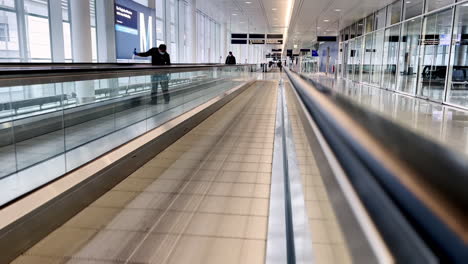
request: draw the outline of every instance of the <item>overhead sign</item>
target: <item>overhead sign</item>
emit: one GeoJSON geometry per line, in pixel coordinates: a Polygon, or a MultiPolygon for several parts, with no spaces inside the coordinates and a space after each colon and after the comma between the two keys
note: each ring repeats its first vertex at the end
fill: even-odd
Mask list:
{"type": "Polygon", "coordinates": [[[267,34],[267,38],[270,39],[283,39],[283,34],[267,34]]]}
{"type": "Polygon", "coordinates": [[[231,44],[247,44],[247,39],[231,39],[231,44]]]}
{"type": "Polygon", "coordinates": [[[312,57],[318,57],[319,55],[317,51],[318,50],[312,50],[312,57]]]}
{"type": "Polygon", "coordinates": [[[135,57],[132,55],[135,48],[138,52],[143,52],[148,50],[153,47],[153,42],[155,41],[155,37],[153,33],[153,29],[155,14],[155,10],[139,4],[135,2],[127,0],[115,0],[114,8],[115,22],[116,55],[117,59],[136,59],[147,60],[147,58],[135,57]]]}
{"type": "Polygon", "coordinates": [[[242,39],[247,39],[247,34],[239,33],[233,33],[232,35],[231,33],[231,38],[237,39],[235,38],[242,39]]]}
{"type": "Polygon", "coordinates": [[[306,53],[311,51],[311,49],[300,49],[300,52],[306,52],[306,53]]]}
{"type": "Polygon", "coordinates": [[[337,41],[337,37],[335,36],[318,36],[317,39],[318,42],[335,42],[337,41]]]}
{"type": "Polygon", "coordinates": [[[249,44],[265,44],[265,39],[250,39],[249,42],[249,44]]]}
{"type": "Polygon", "coordinates": [[[265,34],[249,34],[249,39],[265,39],[265,34]]]}
{"type": "Polygon", "coordinates": [[[282,52],[282,49],[272,49],[272,52],[282,52]]]}
{"type": "Polygon", "coordinates": [[[288,57],[292,57],[293,55],[293,50],[292,49],[288,49],[287,51],[287,55],[288,57]]]}

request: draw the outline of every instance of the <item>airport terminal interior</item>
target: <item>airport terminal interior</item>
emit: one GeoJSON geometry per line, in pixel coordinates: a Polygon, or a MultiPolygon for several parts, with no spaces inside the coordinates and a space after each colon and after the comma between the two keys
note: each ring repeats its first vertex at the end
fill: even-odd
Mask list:
{"type": "Polygon", "coordinates": [[[212,263],[267,264],[468,263],[468,0],[0,0],[0,264],[66,263],[83,264],[212,263]]]}

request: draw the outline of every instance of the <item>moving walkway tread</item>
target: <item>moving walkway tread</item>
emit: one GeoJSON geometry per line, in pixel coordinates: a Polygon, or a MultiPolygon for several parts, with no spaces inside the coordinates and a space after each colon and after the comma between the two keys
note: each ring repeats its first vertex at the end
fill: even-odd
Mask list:
{"type": "Polygon", "coordinates": [[[65,261],[107,263],[264,263],[267,227],[272,155],[277,94],[277,81],[259,81],[134,173],[77,215],[15,260],[14,263],[55,263],[65,261]]]}

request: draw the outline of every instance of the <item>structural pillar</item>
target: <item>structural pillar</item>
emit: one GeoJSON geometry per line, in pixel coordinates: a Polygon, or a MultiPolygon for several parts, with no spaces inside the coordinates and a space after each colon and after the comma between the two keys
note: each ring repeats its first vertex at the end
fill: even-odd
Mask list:
{"type": "Polygon", "coordinates": [[[97,41],[98,61],[104,63],[112,62],[116,62],[115,30],[114,7],[115,0],[96,0],[96,19],[97,41]]]}
{"type": "MultiPolygon", "coordinates": [[[[70,0],[71,27],[72,47],[73,61],[80,63],[92,63],[92,46],[91,35],[90,12],[90,5],[89,1],[83,0],[70,0]]],[[[94,81],[79,81],[75,83],[77,102],[80,103],[85,103],[94,101],[95,96],[94,81]]]]}
{"type": "Polygon", "coordinates": [[[51,53],[53,62],[64,62],[65,60],[64,42],[63,25],[62,11],[61,0],[49,0],[49,19],[51,42],[51,53]]]}

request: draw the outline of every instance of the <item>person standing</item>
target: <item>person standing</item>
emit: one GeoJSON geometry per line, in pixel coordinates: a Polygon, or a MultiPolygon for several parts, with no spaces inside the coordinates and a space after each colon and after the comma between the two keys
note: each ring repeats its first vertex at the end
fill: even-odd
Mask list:
{"type": "Polygon", "coordinates": [[[277,67],[281,70],[279,71],[282,72],[282,67],[283,69],[282,64],[281,60],[280,59],[277,63],[277,67]]]}
{"type": "MultiPolygon", "coordinates": [[[[134,49],[134,55],[142,57],[147,57],[152,56],[152,65],[171,65],[170,56],[167,52],[167,47],[165,44],[161,44],[158,48],[152,48],[147,51],[142,53],[138,53],[134,49]]],[[[168,86],[169,78],[168,74],[159,74],[151,76],[152,87],[151,96],[151,104],[157,104],[157,100],[158,86],[161,85],[163,96],[166,104],[170,102],[170,95],[168,90],[168,86]]]]}
{"type": "Polygon", "coordinates": [[[235,65],[236,63],[236,59],[233,55],[231,51],[230,51],[228,56],[227,56],[225,64],[230,65],[235,65]]]}

